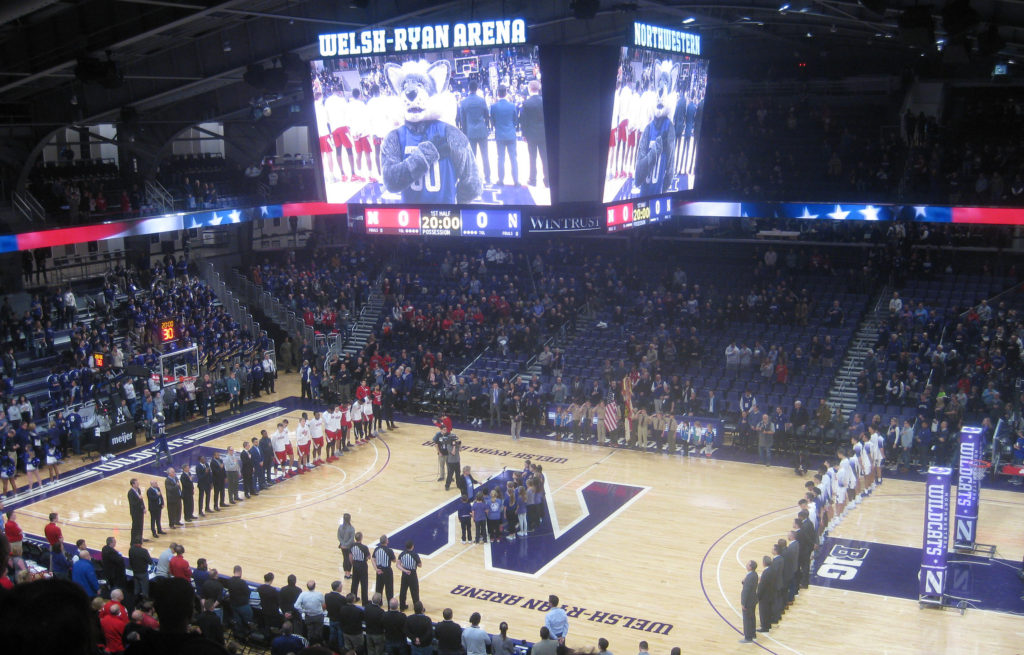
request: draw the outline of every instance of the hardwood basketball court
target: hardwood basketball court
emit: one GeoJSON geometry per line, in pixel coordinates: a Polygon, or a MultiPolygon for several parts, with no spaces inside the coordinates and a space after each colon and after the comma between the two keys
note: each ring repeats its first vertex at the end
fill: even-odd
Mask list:
{"type": "MultiPolygon", "coordinates": [[[[837,649],[877,653],[1019,653],[1024,623],[1011,612],[968,609],[966,613],[920,609],[915,599],[814,585],[800,595],[779,626],[750,646],[739,644],[739,597],[744,561],[761,558],[791,524],[804,483],[791,470],[730,461],[653,454],[530,438],[513,442],[507,434],[455,429],[464,442],[463,465],[471,465],[478,480],[522,467],[527,456],[543,464],[555,526],[554,535],[492,545],[462,545],[450,502],[459,495],[437,482],[437,457],[428,443],[435,429],[426,424],[400,423],[397,429],[314,471],[276,485],[252,499],[199,520],[147,544],[155,557],[172,540],[184,545],[190,563],[203,556],[224,575],[239,563],[247,580],[258,581],[271,570],[282,585],[290,572],[327,590],[331,581],[343,577],[335,533],[341,516],[348,511],[371,550],[380,534],[415,535],[423,560],[419,583],[427,613],[439,621],[443,607],[452,607],[457,621],[467,625],[470,612],[481,611],[484,627],[494,634],[501,619],[509,621],[511,637],[535,641],[549,593],[557,593],[570,612],[570,646],[595,648],[599,636],[609,639],[611,652],[628,655],[646,638],[655,654],[680,645],[684,652],[834,653],[837,649]]],[[[147,462],[117,467],[117,459],[102,475],[88,472],[97,466],[64,471],[63,485],[16,506],[25,532],[41,536],[48,512],[59,512],[66,541],[84,538],[96,550],[112,534],[125,554],[130,526],[126,497],[130,477],[139,477],[144,486],[163,475],[147,462]]],[[[923,483],[890,479],[848,516],[833,538],[920,549],[924,508],[923,483]]],[[[257,436],[286,416],[294,426],[300,415],[297,376],[280,376],[278,391],[242,417],[223,414],[220,422],[188,432],[195,443],[172,450],[175,465],[257,436]]],[[[998,558],[1019,562],[1024,551],[1020,522],[1024,501],[1017,492],[982,489],[979,542],[998,544],[998,558]]],[[[1006,585],[1021,587],[1012,570],[1006,570],[1006,585]]],[[[916,580],[916,567],[901,574],[916,580]]],[[[404,545],[396,538],[390,544],[398,552],[404,545]]]]}

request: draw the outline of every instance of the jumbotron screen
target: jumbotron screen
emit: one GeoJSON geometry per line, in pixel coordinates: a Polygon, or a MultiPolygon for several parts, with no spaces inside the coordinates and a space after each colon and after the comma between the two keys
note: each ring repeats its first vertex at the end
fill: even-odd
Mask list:
{"type": "Polygon", "coordinates": [[[616,81],[603,202],[608,202],[692,190],[696,179],[696,161],[708,75],[708,61],[692,55],[624,46],[621,52],[616,81]]]}
{"type": "Polygon", "coordinates": [[[368,56],[324,58],[311,61],[311,85],[327,201],[331,203],[379,204],[513,205],[517,206],[550,205],[551,197],[547,176],[542,76],[536,46],[471,47],[411,52],[393,52],[390,41],[386,52],[368,56]]]}

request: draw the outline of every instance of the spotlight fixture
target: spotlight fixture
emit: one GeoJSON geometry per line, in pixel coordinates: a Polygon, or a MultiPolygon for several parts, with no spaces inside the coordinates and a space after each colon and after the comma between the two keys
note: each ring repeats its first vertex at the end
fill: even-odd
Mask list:
{"type": "Polygon", "coordinates": [[[790,7],[791,6],[789,3],[785,3],[780,6],[778,10],[779,12],[783,12],[787,11],[790,7]]]}
{"type": "Polygon", "coordinates": [[[682,21],[682,24],[690,24],[696,21],[696,18],[695,18],[691,16],[687,18],[682,21]]]}

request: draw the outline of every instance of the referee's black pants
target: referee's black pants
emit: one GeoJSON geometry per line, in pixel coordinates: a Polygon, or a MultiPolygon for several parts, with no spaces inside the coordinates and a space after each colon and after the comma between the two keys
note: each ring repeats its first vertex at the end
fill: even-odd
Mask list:
{"type": "Polygon", "coordinates": [[[411,592],[412,601],[414,606],[420,599],[419,594],[418,575],[414,570],[411,574],[402,574],[400,586],[400,608],[403,612],[408,606],[406,602],[407,592],[411,592]]]}
{"type": "Polygon", "coordinates": [[[382,593],[385,600],[390,601],[394,596],[394,591],[393,570],[390,567],[382,569],[376,576],[375,587],[375,593],[382,593]]]}
{"type": "Polygon", "coordinates": [[[364,561],[352,561],[352,573],[350,593],[354,594],[360,597],[364,607],[368,602],[368,564],[364,561]],[[357,591],[361,586],[361,596],[357,591]]]}

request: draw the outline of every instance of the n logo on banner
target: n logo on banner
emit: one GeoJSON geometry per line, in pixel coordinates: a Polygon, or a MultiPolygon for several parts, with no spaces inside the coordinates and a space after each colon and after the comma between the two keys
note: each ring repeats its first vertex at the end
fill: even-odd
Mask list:
{"type": "MultiPolygon", "coordinates": [[[[564,527],[559,526],[550,491],[545,489],[546,510],[543,525],[527,538],[489,543],[485,549],[486,568],[535,577],[540,575],[605,525],[609,521],[648,491],[649,487],[592,481],[577,490],[581,511],[580,517],[564,527]]],[[[415,541],[417,552],[424,557],[434,557],[459,540],[460,526],[456,515],[461,499],[454,499],[439,506],[390,534],[388,539],[398,547],[408,540],[415,541]]],[[[476,489],[488,494],[493,487],[503,492],[507,481],[512,479],[512,472],[506,472],[479,485],[476,489]]]]}

